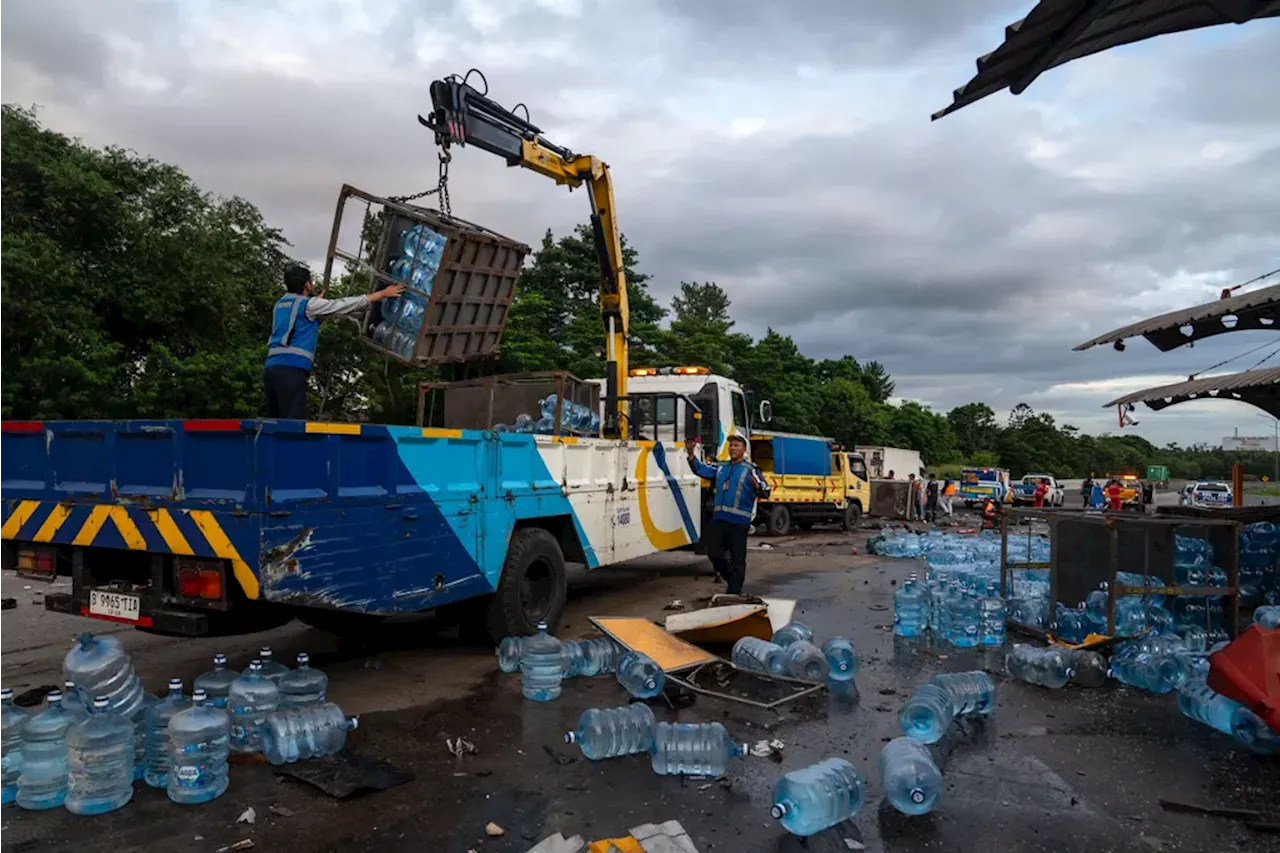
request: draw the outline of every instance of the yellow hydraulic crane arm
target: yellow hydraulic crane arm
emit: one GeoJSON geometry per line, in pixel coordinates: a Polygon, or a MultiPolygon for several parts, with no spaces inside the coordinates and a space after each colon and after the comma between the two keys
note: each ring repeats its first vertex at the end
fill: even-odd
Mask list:
{"type": "Polygon", "coordinates": [[[473,146],[503,157],[509,166],[520,166],[543,175],[572,190],[586,183],[590,190],[592,209],[591,221],[600,276],[600,301],[607,342],[606,400],[604,430],[606,437],[625,437],[627,416],[628,341],[629,309],[620,233],[616,217],[613,187],[608,165],[594,156],[576,154],[543,138],[541,129],[529,122],[527,107],[523,119],[513,110],[508,110],[490,99],[481,92],[467,83],[473,71],[463,78],[454,75],[430,84],[433,109],[430,118],[418,117],[419,121],[433,131],[444,162],[449,161],[451,145],[473,146]]]}

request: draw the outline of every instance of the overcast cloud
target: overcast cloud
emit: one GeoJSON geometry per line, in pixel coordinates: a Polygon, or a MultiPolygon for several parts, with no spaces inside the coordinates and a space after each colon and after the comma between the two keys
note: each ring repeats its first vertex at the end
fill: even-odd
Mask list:
{"type": "MultiPolygon", "coordinates": [[[[41,105],[44,123],[95,145],[118,144],[182,166],[205,189],[254,201],[310,262],[322,258],[338,189],[344,182],[384,194],[415,192],[434,183],[436,152],[414,115],[430,110],[429,81],[474,66],[485,70],[493,97],[508,106],[523,101],[551,140],[610,162],[622,226],[664,303],[681,280],[716,280],[729,291],[740,328],[757,335],[770,326],[794,336],[807,355],[879,359],[894,374],[900,395],[942,409],[983,399],[1003,414],[1021,400],[1090,431],[1115,430],[1115,415],[1099,406],[1119,393],[1178,379],[1268,340],[1266,331],[1228,335],[1164,355],[1145,343],[1073,354],[1072,345],[1135,319],[1214,298],[1218,289],[1280,265],[1280,20],[1167,37],[1071,63],[1047,74],[1018,98],[1002,92],[936,123],[928,121],[1033,0],[916,0],[865,5],[823,0],[787,7],[758,0],[535,0],[424,0],[8,0],[2,22],[3,101],[41,105]]],[[[475,150],[455,154],[451,186],[455,212],[531,243],[586,219],[588,200],[475,150]]],[[[1223,434],[1270,432],[1249,406],[1223,402],[1140,412],[1137,432],[1157,442],[1217,441],[1223,434]]],[[[1228,366],[1243,370],[1271,351],[1265,348],[1228,366]]]]}

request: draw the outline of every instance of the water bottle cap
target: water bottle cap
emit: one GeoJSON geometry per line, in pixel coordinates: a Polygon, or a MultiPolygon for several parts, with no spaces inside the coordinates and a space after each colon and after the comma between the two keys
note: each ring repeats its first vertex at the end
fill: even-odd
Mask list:
{"type": "Polygon", "coordinates": [[[56,690],[49,691],[46,695],[46,700],[50,703],[61,703],[63,699],[63,695],[60,690],[54,689],[56,690]]]}
{"type": "Polygon", "coordinates": [[[260,670],[262,667],[262,661],[255,659],[250,662],[249,667],[250,670],[260,670]]]}
{"type": "Polygon", "coordinates": [[[219,653],[214,655],[213,659],[213,663],[216,665],[225,665],[227,661],[225,654],[219,653]]]}
{"type": "Polygon", "coordinates": [[[9,699],[12,695],[12,690],[9,688],[0,688],[0,699],[9,699]]]}
{"type": "Polygon", "coordinates": [[[359,724],[359,717],[352,717],[347,720],[347,725],[349,730],[354,730],[358,728],[359,724]]]}
{"type": "Polygon", "coordinates": [[[93,702],[93,708],[99,710],[105,709],[109,707],[109,699],[105,696],[97,696],[93,702]]]}
{"type": "Polygon", "coordinates": [[[259,652],[259,657],[261,660],[268,661],[272,659],[272,649],[268,646],[263,646],[259,652]]]}
{"type": "Polygon", "coordinates": [[[771,809],[771,815],[774,819],[779,820],[789,813],[790,809],[787,803],[775,803],[771,809]]]}
{"type": "Polygon", "coordinates": [[[306,652],[299,652],[296,657],[297,664],[300,666],[309,664],[309,654],[306,652]]]}
{"type": "Polygon", "coordinates": [[[926,798],[925,792],[919,788],[914,788],[910,793],[910,798],[912,802],[918,805],[923,803],[926,798]]]}
{"type": "Polygon", "coordinates": [[[69,693],[69,691],[77,689],[75,683],[71,680],[67,679],[64,683],[64,687],[69,693]]]}
{"type": "Polygon", "coordinates": [[[207,701],[207,692],[202,688],[198,688],[193,691],[192,700],[197,703],[207,701]]]}
{"type": "Polygon", "coordinates": [[[82,649],[88,649],[96,643],[95,637],[90,632],[83,632],[77,635],[76,639],[82,649]]]}
{"type": "Polygon", "coordinates": [[[544,621],[540,621],[537,626],[537,630],[542,631],[548,631],[548,624],[544,621]]]}
{"type": "Polygon", "coordinates": [[[565,740],[566,744],[572,744],[577,741],[577,737],[576,732],[570,731],[565,734],[565,740]]]}
{"type": "Polygon", "coordinates": [[[172,678],[168,680],[168,687],[170,691],[181,691],[183,687],[182,679],[172,678]]]}

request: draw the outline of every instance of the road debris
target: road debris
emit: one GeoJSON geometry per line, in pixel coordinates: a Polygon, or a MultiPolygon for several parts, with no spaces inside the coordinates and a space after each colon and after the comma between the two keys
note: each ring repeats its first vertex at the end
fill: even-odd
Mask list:
{"type": "Polygon", "coordinates": [[[243,839],[232,844],[218,848],[214,853],[237,853],[240,851],[251,849],[256,847],[252,839],[243,839]]]}
{"type": "Polygon", "coordinates": [[[1260,812],[1254,810],[1204,805],[1162,798],[1157,801],[1163,810],[1169,811],[1210,816],[1216,816],[1249,821],[1256,821],[1261,820],[1262,816],[1260,812]]]}
{"type": "Polygon", "coordinates": [[[842,838],[843,843],[848,850],[866,850],[866,845],[861,842],[851,838],[842,838]]]}
{"type": "Polygon", "coordinates": [[[505,830],[499,825],[491,821],[486,825],[485,830],[486,834],[490,837],[500,837],[505,835],[505,830]]]}
{"type": "Polygon", "coordinates": [[[664,606],[663,610],[680,610],[685,609],[685,605],[681,599],[674,599],[664,606]]]}
{"type": "Polygon", "coordinates": [[[577,835],[567,839],[559,832],[554,835],[545,838],[535,846],[528,849],[525,853],[578,853],[586,847],[586,843],[581,836],[577,835]]]}
{"type": "Polygon", "coordinates": [[[460,758],[465,754],[477,754],[479,749],[471,742],[461,737],[455,738],[446,738],[446,744],[449,751],[455,758],[460,758]]]}
{"type": "Polygon", "coordinates": [[[752,756],[757,757],[781,758],[783,750],[785,749],[785,743],[778,739],[767,739],[758,741],[750,747],[750,752],[752,756]]]}
{"type": "Polygon", "coordinates": [[[283,817],[293,817],[296,813],[287,807],[276,805],[269,806],[269,811],[273,814],[283,817]]]}
{"type": "Polygon", "coordinates": [[[254,825],[256,821],[256,812],[253,807],[249,807],[245,811],[241,813],[237,819],[237,823],[245,823],[249,825],[254,825]]]}

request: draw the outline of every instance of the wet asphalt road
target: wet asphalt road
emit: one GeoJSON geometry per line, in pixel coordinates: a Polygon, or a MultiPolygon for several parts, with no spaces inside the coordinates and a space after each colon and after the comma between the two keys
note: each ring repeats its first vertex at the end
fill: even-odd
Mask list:
{"type": "MultiPolygon", "coordinates": [[[[776,737],[786,744],[781,765],[763,757],[736,761],[723,782],[655,777],[645,756],[590,763],[562,741],[583,708],[623,704],[626,695],[612,678],[568,681],[561,701],[544,705],[522,701],[517,677],[499,674],[490,652],[438,641],[432,651],[411,650],[400,640],[355,648],[340,642],[319,654],[333,678],[334,699],[365,714],[347,749],[381,758],[416,774],[415,782],[342,803],[294,781],[279,781],[265,765],[234,767],[230,792],[206,807],[182,808],[139,783],[133,803],[112,815],[80,820],[62,811],[34,814],[5,809],[2,850],[116,851],[126,849],[211,851],[245,837],[268,850],[522,851],[556,830],[590,839],[618,836],[639,823],[679,819],[703,851],[819,851],[857,849],[896,851],[1280,851],[1280,842],[1224,819],[1161,811],[1158,798],[1261,809],[1280,821],[1280,760],[1254,757],[1227,738],[1182,717],[1172,699],[1119,687],[1048,691],[998,677],[998,711],[981,725],[955,729],[936,750],[947,782],[943,800],[933,814],[908,820],[881,803],[876,764],[880,747],[897,732],[896,712],[911,690],[939,671],[999,667],[996,653],[906,643],[888,632],[892,592],[913,564],[849,554],[864,538],[816,532],[751,554],[752,592],[797,598],[799,616],[821,635],[851,635],[863,659],[855,696],[820,696],[772,712],[702,697],[680,711],[656,704],[660,720],[719,720],[744,742],[776,737]],[[868,803],[853,820],[799,844],[769,819],[770,792],[779,773],[829,755],[845,755],[868,780],[868,803]],[[454,759],[444,740],[459,734],[476,743],[479,753],[454,759]],[[251,805],[258,815],[252,827],[235,821],[251,805]],[[484,836],[489,820],[506,829],[499,839],[484,836]]],[[[561,632],[569,636],[585,633],[587,613],[662,617],[662,607],[672,596],[689,600],[714,590],[689,558],[670,557],[657,566],[627,568],[605,586],[579,588],[561,632]]],[[[141,658],[199,669],[208,641],[143,639],[141,658]]],[[[272,642],[290,647],[327,641],[324,635],[293,625],[273,633],[272,642]]],[[[5,617],[5,681],[22,672],[10,670],[10,610],[5,617]]],[[[141,663],[150,685],[166,677],[141,663]]],[[[260,640],[252,636],[237,641],[245,654],[260,640]]],[[[55,648],[71,633],[60,625],[55,648]]]]}

